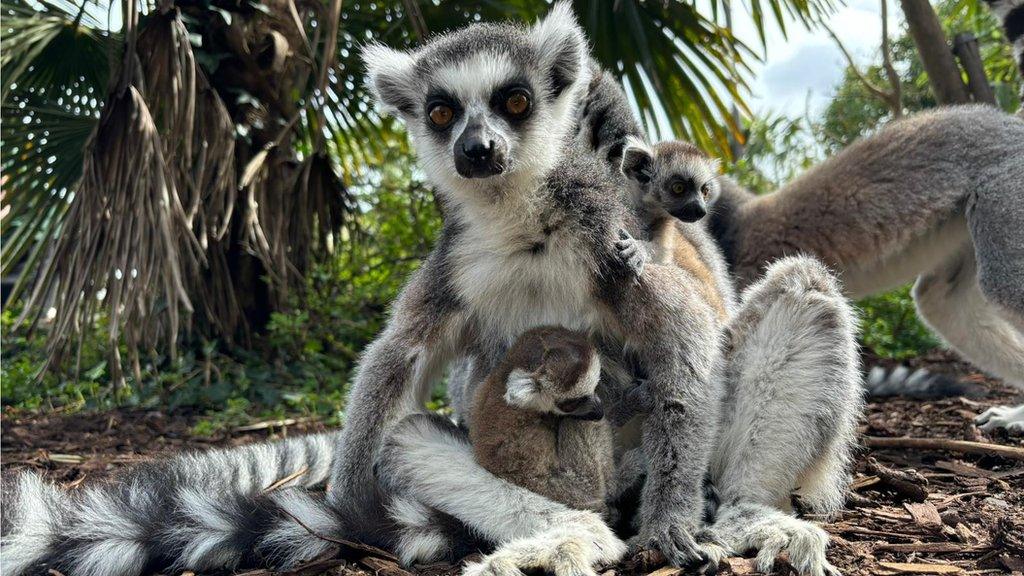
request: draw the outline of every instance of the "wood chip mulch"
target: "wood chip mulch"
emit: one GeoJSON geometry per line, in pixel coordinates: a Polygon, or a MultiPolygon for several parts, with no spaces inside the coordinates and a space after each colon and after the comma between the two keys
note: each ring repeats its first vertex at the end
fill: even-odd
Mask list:
{"type": "MultiPolygon", "coordinates": [[[[978,373],[944,353],[934,352],[911,363],[978,383],[987,393],[977,398],[952,398],[927,401],[892,398],[869,402],[861,427],[862,444],[847,509],[823,527],[833,536],[828,558],[844,575],[985,574],[1024,574],[1024,439],[984,433],[973,426],[973,416],[991,405],[1021,403],[1020,393],[978,373]]],[[[186,412],[167,413],[136,410],[119,410],[106,413],[30,415],[7,413],[2,416],[2,464],[5,477],[17,469],[31,468],[70,488],[108,475],[119,468],[191,448],[238,445],[270,437],[324,430],[320,423],[305,421],[268,422],[233,430],[213,438],[194,437],[189,431],[199,416],[186,412]]],[[[289,575],[400,576],[456,576],[460,567],[443,564],[404,569],[387,552],[353,543],[337,542],[338,555],[308,564],[289,575]]],[[[619,565],[601,571],[602,576],[631,576],[635,574],[678,576],[680,571],[633,557],[619,565]]],[[[729,558],[720,568],[720,574],[740,576],[758,573],[751,558],[729,558]]],[[[791,574],[783,556],[777,564],[775,574],[791,574]]],[[[240,573],[249,576],[271,576],[270,572],[259,570],[240,573]]]]}

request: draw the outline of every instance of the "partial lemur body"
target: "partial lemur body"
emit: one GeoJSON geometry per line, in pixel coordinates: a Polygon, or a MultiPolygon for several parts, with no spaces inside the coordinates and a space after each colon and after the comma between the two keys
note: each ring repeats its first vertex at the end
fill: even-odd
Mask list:
{"type": "Polygon", "coordinates": [[[519,337],[499,365],[476,391],[470,437],[476,459],[487,470],[499,477],[573,508],[604,512],[615,474],[611,429],[596,391],[600,375],[600,359],[584,334],[556,326],[531,329],[519,337]]]}
{"type": "MultiPolygon", "coordinates": [[[[831,568],[825,558],[826,535],[820,528],[785,513],[792,489],[800,488],[814,511],[833,513],[842,502],[859,386],[853,315],[826,270],[811,260],[796,258],[777,263],[744,295],[729,328],[728,353],[723,356],[720,315],[691,273],[676,266],[648,264],[638,279],[615,245],[624,226],[639,234],[619,197],[623,185],[604,158],[574,137],[590,78],[586,41],[567,4],[558,3],[550,16],[531,27],[481,24],[436,37],[417,51],[401,52],[373,44],[364,51],[371,83],[384,106],[405,120],[421,166],[445,204],[445,224],[434,250],[401,291],[384,331],[365,350],[348,399],[345,426],[336,439],[326,503],[298,487],[267,491],[258,470],[263,449],[287,469],[322,460],[320,452],[266,447],[220,459],[199,456],[185,464],[173,463],[147,484],[131,473],[122,482],[71,495],[25,475],[5,507],[4,574],[57,570],[69,576],[134,576],[146,569],[205,571],[240,566],[253,559],[289,567],[329,550],[331,536],[397,547],[407,560],[429,561],[453,552],[462,540],[435,520],[438,513],[499,548],[465,571],[493,576],[540,567],[561,576],[593,574],[593,566],[619,559],[626,548],[595,512],[574,509],[495,477],[476,462],[465,432],[423,410],[432,385],[453,358],[469,355],[476,374],[488,374],[518,335],[535,326],[556,325],[588,333],[605,358],[642,369],[653,403],[638,440],[616,433],[616,441],[640,456],[646,476],[640,499],[637,545],[657,547],[676,566],[707,561],[710,550],[695,541],[703,510],[703,480],[708,471],[724,497],[713,530],[729,548],[761,550],[760,566],[768,569],[779,551],[803,574],[820,574],[831,568]],[[752,430],[771,431],[749,440],[752,430]]],[[[611,395],[632,384],[608,374],[599,383],[611,395]]]]}
{"type": "MultiPolygon", "coordinates": [[[[953,348],[984,370],[1024,388],[1024,233],[1024,121],[987,106],[945,107],[901,120],[854,144],[771,195],[755,196],[727,179],[722,182],[722,195],[712,210],[709,226],[720,243],[741,285],[753,283],[769,263],[784,256],[803,253],[817,257],[838,272],[848,295],[859,299],[915,280],[913,295],[920,317],[953,348]]],[[[978,419],[985,427],[1008,426],[1024,429],[1024,407],[991,409],[978,419]]]]}

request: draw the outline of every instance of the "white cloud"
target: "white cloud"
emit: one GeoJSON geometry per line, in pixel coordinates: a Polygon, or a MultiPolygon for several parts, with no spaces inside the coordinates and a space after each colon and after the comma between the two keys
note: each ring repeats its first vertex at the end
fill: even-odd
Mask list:
{"type": "MultiPolygon", "coordinates": [[[[842,78],[846,61],[824,28],[808,31],[796,20],[787,25],[787,37],[775,28],[769,30],[764,63],[754,66],[749,103],[755,114],[772,111],[794,116],[801,115],[808,111],[815,114],[828,102],[842,78]]],[[[878,0],[851,0],[827,21],[858,63],[865,64],[873,60],[877,53],[881,32],[880,9],[878,0]]],[[[756,36],[752,21],[747,14],[736,14],[735,29],[738,37],[754,43],[756,36]]],[[[890,35],[897,31],[898,22],[893,18],[890,22],[890,35]]],[[[890,15],[899,13],[890,5],[890,15]]]]}

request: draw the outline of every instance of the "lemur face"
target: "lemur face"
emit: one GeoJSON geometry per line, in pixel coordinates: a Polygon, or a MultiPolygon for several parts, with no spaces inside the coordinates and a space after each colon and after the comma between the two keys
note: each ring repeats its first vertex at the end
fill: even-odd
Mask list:
{"type": "Polygon", "coordinates": [[[600,364],[599,357],[584,334],[559,327],[542,327],[525,332],[514,344],[507,354],[514,366],[509,373],[506,383],[505,401],[512,406],[541,413],[587,420],[600,420],[604,416],[602,404],[596,392],[600,374],[600,364]]]}
{"type": "Polygon", "coordinates": [[[718,161],[707,156],[693,145],[682,141],[668,141],[659,143],[649,148],[641,142],[631,140],[623,150],[622,172],[640,191],[643,204],[650,209],[661,210],[684,222],[696,222],[706,215],[710,205],[718,198],[719,188],[716,180],[719,168],[718,161]]]}
{"type": "Polygon", "coordinates": [[[573,113],[589,78],[586,41],[567,3],[558,3],[547,17],[529,28],[508,24],[478,24],[438,37],[415,51],[402,52],[371,43],[361,54],[367,64],[371,85],[383,108],[404,119],[424,171],[443,193],[477,196],[484,192],[502,192],[507,182],[519,182],[547,172],[556,161],[573,124],[573,113]]]}

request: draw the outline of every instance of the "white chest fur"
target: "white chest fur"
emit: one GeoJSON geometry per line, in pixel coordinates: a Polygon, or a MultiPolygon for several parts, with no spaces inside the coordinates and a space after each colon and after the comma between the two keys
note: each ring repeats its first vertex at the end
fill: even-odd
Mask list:
{"type": "Polygon", "coordinates": [[[483,337],[507,344],[524,331],[539,325],[560,325],[572,329],[585,330],[595,325],[597,315],[591,291],[592,264],[578,238],[560,227],[546,234],[542,225],[527,218],[516,218],[517,222],[507,225],[469,226],[453,252],[455,287],[472,316],[478,321],[483,337]]]}

